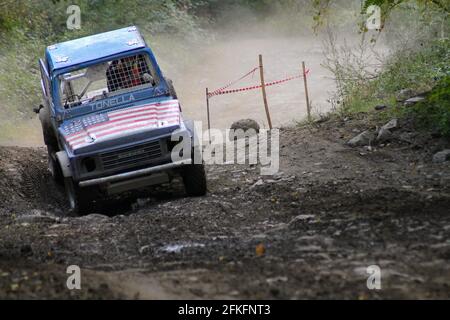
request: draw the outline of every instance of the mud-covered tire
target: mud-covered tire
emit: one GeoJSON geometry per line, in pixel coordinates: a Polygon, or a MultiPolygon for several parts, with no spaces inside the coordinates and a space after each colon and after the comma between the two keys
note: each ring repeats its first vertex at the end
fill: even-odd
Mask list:
{"type": "Polygon", "coordinates": [[[74,183],[73,179],[69,177],[70,178],[64,178],[64,182],[67,200],[68,201],[69,209],[76,214],[81,215],[88,214],[92,208],[92,195],[86,190],[79,187],[74,183]]]}
{"type": "Polygon", "coordinates": [[[207,193],[207,185],[205,168],[203,164],[191,164],[193,165],[188,165],[183,168],[182,176],[185,189],[187,195],[194,197],[203,196],[207,193]]]}
{"type": "Polygon", "coordinates": [[[49,108],[46,106],[39,111],[39,118],[41,122],[43,134],[44,141],[47,147],[48,157],[48,167],[54,179],[58,184],[63,185],[64,183],[64,179],[61,168],[59,163],[55,157],[55,152],[59,151],[58,142],[56,138],[51,125],[51,121],[50,117],[49,108]]]}
{"type": "Polygon", "coordinates": [[[46,105],[45,107],[40,110],[39,114],[39,118],[41,122],[43,134],[43,136],[45,144],[55,150],[58,148],[58,143],[55,135],[52,128],[49,109],[46,105]]]}
{"type": "Polygon", "coordinates": [[[51,173],[52,176],[54,181],[59,185],[64,185],[64,178],[61,167],[58,160],[54,158],[54,153],[53,149],[49,146],[47,146],[48,156],[48,168],[51,173]]]}

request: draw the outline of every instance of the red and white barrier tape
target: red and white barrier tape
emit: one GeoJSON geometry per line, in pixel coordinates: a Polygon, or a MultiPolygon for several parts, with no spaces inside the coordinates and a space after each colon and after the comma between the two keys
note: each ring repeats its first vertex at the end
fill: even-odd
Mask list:
{"type": "Polygon", "coordinates": [[[218,95],[219,92],[223,91],[228,88],[240,81],[251,75],[253,75],[255,71],[259,69],[259,67],[256,67],[238,79],[234,81],[231,82],[225,86],[214,91],[208,94],[208,97],[212,97],[213,96],[218,95]]]}
{"type": "MultiPolygon", "coordinates": [[[[253,90],[262,88],[262,85],[258,85],[247,87],[229,90],[223,90],[230,87],[231,85],[226,86],[226,87],[216,90],[208,95],[208,98],[215,96],[234,93],[253,90]]],[[[290,81],[296,79],[301,78],[308,75],[310,71],[311,70],[307,69],[304,75],[300,75],[294,76],[281,80],[279,80],[271,82],[265,84],[266,87],[276,85],[290,81]]],[[[253,72],[255,71],[254,69],[253,72]]]]}

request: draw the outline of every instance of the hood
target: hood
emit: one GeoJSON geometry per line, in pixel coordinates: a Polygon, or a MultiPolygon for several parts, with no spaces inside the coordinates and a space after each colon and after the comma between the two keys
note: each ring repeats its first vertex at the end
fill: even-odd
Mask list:
{"type": "Polygon", "coordinates": [[[181,119],[180,108],[178,100],[167,100],[162,102],[144,104],[108,112],[97,113],[88,115],[75,119],[68,120],[61,125],[59,130],[65,143],[73,153],[78,153],[83,148],[111,140],[145,131],[173,127],[175,129],[180,126],[181,119]]]}

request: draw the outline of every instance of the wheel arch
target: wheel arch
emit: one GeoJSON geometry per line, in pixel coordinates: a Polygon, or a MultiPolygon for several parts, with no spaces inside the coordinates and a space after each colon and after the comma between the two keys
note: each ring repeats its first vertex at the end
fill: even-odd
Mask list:
{"type": "Polygon", "coordinates": [[[71,169],[70,160],[66,152],[64,151],[60,151],[56,153],[56,156],[59,163],[64,177],[67,178],[72,177],[72,173],[71,169]]]}

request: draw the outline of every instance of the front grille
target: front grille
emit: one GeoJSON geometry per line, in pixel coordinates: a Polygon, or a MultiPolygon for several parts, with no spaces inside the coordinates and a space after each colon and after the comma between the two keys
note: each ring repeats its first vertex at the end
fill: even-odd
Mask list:
{"type": "Polygon", "coordinates": [[[102,162],[103,167],[105,170],[116,169],[125,169],[139,166],[145,164],[162,156],[161,146],[159,141],[153,141],[151,142],[111,152],[108,152],[100,154],[100,158],[102,162]]]}

